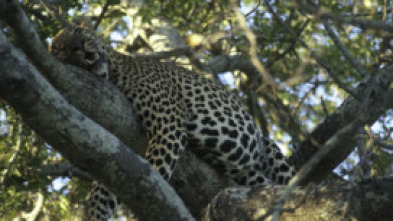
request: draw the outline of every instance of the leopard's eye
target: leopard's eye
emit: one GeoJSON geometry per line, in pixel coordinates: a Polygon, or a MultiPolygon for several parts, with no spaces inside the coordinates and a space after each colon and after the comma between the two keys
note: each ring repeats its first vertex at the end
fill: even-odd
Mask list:
{"type": "Polygon", "coordinates": [[[89,60],[93,60],[96,59],[96,53],[90,52],[86,52],[85,55],[85,59],[89,60]]]}
{"type": "Polygon", "coordinates": [[[82,50],[84,47],[85,39],[81,39],[78,43],[74,44],[74,47],[72,49],[74,52],[78,50],[82,50]]]}

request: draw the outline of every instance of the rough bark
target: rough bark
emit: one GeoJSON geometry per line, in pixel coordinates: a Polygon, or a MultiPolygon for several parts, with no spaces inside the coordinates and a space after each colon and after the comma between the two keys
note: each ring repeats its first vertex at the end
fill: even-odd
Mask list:
{"type": "MultiPolygon", "coordinates": [[[[282,211],[279,221],[307,220],[332,221],[347,220],[370,221],[389,221],[393,215],[393,211],[390,204],[393,200],[393,179],[385,179],[377,182],[373,181],[352,186],[348,184],[330,184],[323,186],[313,186],[306,189],[297,189],[291,194],[282,211]]],[[[205,221],[220,221],[235,220],[239,221],[264,220],[272,220],[272,213],[275,207],[276,201],[279,197],[283,189],[279,187],[264,187],[260,186],[251,188],[229,188],[222,191],[214,198],[205,213],[205,221]]]]}
{"type": "Polygon", "coordinates": [[[101,182],[110,187],[117,196],[130,207],[137,216],[144,220],[194,220],[175,192],[151,166],[142,158],[137,155],[129,148],[123,144],[120,140],[69,104],[30,63],[21,51],[14,48],[7,40],[4,34],[0,32],[0,79],[0,96],[15,108],[29,126],[36,131],[49,143],[53,146],[75,165],[88,171],[101,182]]]}
{"type": "MultiPolygon", "coordinates": [[[[126,97],[114,86],[110,83],[97,78],[91,75],[86,71],[79,68],[68,65],[64,65],[50,55],[47,50],[40,41],[39,37],[23,11],[20,9],[19,5],[14,3],[8,4],[1,4],[5,2],[0,2],[0,14],[7,23],[19,37],[22,44],[21,45],[31,61],[39,68],[41,72],[60,93],[65,97],[68,102],[90,118],[118,137],[123,142],[134,151],[143,156],[147,147],[147,138],[145,133],[137,121],[134,117],[131,107],[126,97]],[[45,59],[38,59],[41,57],[45,57],[45,59]]],[[[181,158],[170,182],[174,187],[194,215],[197,215],[201,209],[205,207],[211,198],[213,198],[218,191],[233,184],[229,179],[220,176],[204,162],[197,157],[193,152],[186,150],[181,158]]],[[[90,168],[84,168],[88,173],[90,168]]]]}
{"type": "MultiPolygon", "coordinates": [[[[133,118],[132,112],[126,98],[118,90],[108,83],[100,81],[89,75],[84,71],[74,67],[62,65],[47,54],[46,50],[39,42],[38,37],[20,10],[8,5],[4,1],[0,1],[0,13],[19,36],[26,41],[22,46],[33,62],[58,90],[62,92],[69,102],[91,118],[119,137],[122,141],[134,149],[143,154],[146,143],[145,135],[133,118]],[[47,59],[38,59],[43,57],[47,59]]],[[[336,113],[319,126],[315,133],[315,138],[321,145],[327,140],[338,130],[358,116],[355,111],[360,109],[369,114],[365,114],[365,122],[372,124],[380,115],[393,106],[392,89],[393,68],[390,67],[379,71],[358,87],[356,92],[363,101],[349,97],[336,113]]],[[[180,166],[176,171],[172,183],[195,215],[218,190],[230,185],[225,179],[220,177],[190,152],[186,152],[180,161],[180,166]]],[[[24,65],[16,60],[8,60],[3,57],[0,61],[4,65],[9,62],[7,67],[16,72],[1,73],[0,80],[1,88],[0,92],[2,97],[7,94],[5,98],[32,124],[41,123],[29,118],[32,114],[40,114],[29,108],[41,100],[36,97],[23,96],[28,88],[23,87],[24,81],[32,83],[33,79],[26,79],[21,82],[17,77],[13,83],[6,82],[4,76],[14,74],[22,79],[32,75],[24,76],[32,67],[26,59],[24,65]]],[[[109,162],[110,157],[102,156],[94,151],[87,150],[82,154],[77,146],[67,145],[67,149],[77,152],[65,154],[73,162],[104,181],[110,187],[114,188],[120,196],[125,196],[134,189],[127,181],[129,174],[121,174],[115,180],[114,176],[120,173],[101,165],[105,162],[109,162]],[[90,157],[90,162],[77,161],[84,157],[90,157]],[[120,188],[121,183],[126,185],[120,188]],[[111,176],[109,170],[113,172],[111,176]]],[[[319,179],[331,171],[333,165],[339,163],[355,146],[350,136],[348,141],[344,141],[339,150],[333,154],[326,166],[316,167],[316,172],[309,176],[321,175],[319,179]]],[[[53,139],[55,148],[66,148],[61,146],[57,147],[57,142],[64,144],[69,141],[72,145],[72,138],[65,134],[66,129],[55,132],[48,122],[42,121],[48,123],[48,128],[42,127],[35,130],[41,133],[50,133],[49,140],[53,139]]],[[[293,158],[295,163],[300,167],[317,152],[318,148],[306,149],[307,140],[293,158]]],[[[127,162],[135,158],[126,159],[124,154],[120,160],[125,160],[119,168],[123,171],[134,162],[127,162]]],[[[133,200],[142,206],[140,198],[127,197],[129,201],[133,200]]],[[[165,210],[164,204],[156,201],[152,207],[159,205],[160,209],[165,210]]],[[[32,89],[36,95],[46,88],[38,90],[31,85],[32,89]]],[[[6,50],[1,50],[0,56],[9,56],[6,50]]],[[[149,214],[156,211],[144,208],[149,214]]],[[[266,200],[260,196],[261,202],[266,200]]],[[[65,118],[61,121],[66,123],[65,118]]],[[[131,170],[136,168],[127,168],[131,170]]]]}

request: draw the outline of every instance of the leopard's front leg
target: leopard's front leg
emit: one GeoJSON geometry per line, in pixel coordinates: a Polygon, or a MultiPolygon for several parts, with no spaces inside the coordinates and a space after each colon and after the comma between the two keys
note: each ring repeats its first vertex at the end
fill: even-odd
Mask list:
{"type": "MultiPolygon", "coordinates": [[[[146,160],[160,173],[162,177],[168,181],[170,178],[181,154],[186,146],[187,138],[185,127],[185,121],[181,110],[178,105],[176,106],[165,105],[156,107],[159,109],[151,108],[158,111],[144,111],[141,113],[146,113],[142,118],[142,122],[145,126],[148,132],[149,142],[149,146],[146,153],[146,160]]],[[[116,211],[118,203],[117,197],[113,194],[103,185],[94,180],[92,188],[87,201],[85,220],[92,221],[105,221],[113,217],[116,211]]],[[[142,112],[136,110],[137,114],[142,112]]]]}
{"type": "Polygon", "coordinates": [[[141,105],[134,101],[134,106],[138,116],[142,119],[142,124],[147,130],[149,141],[149,146],[146,152],[146,158],[151,165],[168,181],[172,174],[180,157],[186,146],[188,137],[186,132],[184,108],[181,103],[177,100],[175,95],[167,94],[163,94],[156,95],[153,101],[156,101],[145,106],[141,105]]]}

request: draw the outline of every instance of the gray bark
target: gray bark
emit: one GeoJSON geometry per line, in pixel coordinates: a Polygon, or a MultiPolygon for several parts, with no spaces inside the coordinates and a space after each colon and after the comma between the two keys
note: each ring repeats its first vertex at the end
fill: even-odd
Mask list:
{"type": "MultiPolygon", "coordinates": [[[[68,65],[64,65],[50,55],[47,50],[42,44],[34,28],[18,5],[2,5],[0,1],[0,13],[16,34],[20,37],[23,49],[35,65],[39,68],[41,72],[64,97],[72,105],[116,136],[134,151],[143,156],[147,147],[147,138],[145,133],[133,115],[132,109],[126,97],[114,86],[111,83],[103,81],[91,75],[87,71],[68,65]],[[46,59],[38,59],[44,57],[46,59]]],[[[191,152],[187,150],[183,154],[170,182],[183,199],[194,215],[199,214],[200,209],[205,207],[211,198],[221,189],[229,186],[234,183],[228,179],[221,177],[211,168],[204,162],[198,158],[191,152]]],[[[90,168],[82,168],[90,173],[90,168]]],[[[106,178],[100,174],[102,179],[106,178]]],[[[111,189],[111,185],[106,186],[111,189]]],[[[125,195],[123,192],[119,195],[125,195]]]]}
{"type": "MultiPolygon", "coordinates": [[[[393,214],[391,207],[391,203],[393,200],[393,180],[391,179],[374,181],[362,183],[352,186],[345,184],[334,183],[323,186],[312,186],[305,189],[297,189],[292,192],[283,209],[280,217],[280,221],[290,221],[297,220],[306,221],[310,220],[327,221],[357,220],[360,221],[387,221],[392,220],[393,214]]],[[[229,188],[222,191],[213,199],[205,214],[205,221],[223,221],[234,220],[238,221],[267,220],[272,220],[272,213],[283,189],[279,187],[259,187],[249,188],[229,188]]]]}
{"type": "MultiPolygon", "coordinates": [[[[69,105],[67,101],[82,112],[114,134],[122,141],[136,151],[143,154],[146,147],[146,138],[144,133],[133,117],[131,109],[126,98],[113,86],[109,83],[100,81],[86,72],[77,68],[63,65],[51,57],[39,41],[37,34],[19,9],[9,5],[4,1],[0,1],[0,15],[14,30],[23,41],[22,47],[32,61],[52,84],[66,97],[66,101],[62,100],[61,95],[52,96],[58,92],[43,93],[53,89],[49,84],[41,85],[36,83],[44,81],[40,75],[27,60],[23,60],[20,54],[14,56],[12,46],[0,47],[0,64],[2,72],[0,72],[0,97],[8,101],[26,120],[35,130],[41,134],[76,165],[84,169],[99,179],[120,196],[124,197],[123,201],[128,202],[131,208],[137,208],[136,214],[142,217],[167,211],[166,203],[162,201],[149,201],[150,205],[144,205],[145,195],[138,195],[146,192],[137,192],[130,180],[144,179],[143,173],[149,178],[151,168],[143,163],[139,164],[139,158],[134,156],[122,143],[102,129],[69,105]],[[84,122],[89,122],[97,130],[84,130],[83,133],[78,133],[76,121],[67,122],[76,117],[84,122]],[[101,143],[111,145],[116,144],[114,150],[100,149],[101,143]],[[78,136],[95,133],[101,136],[78,136]],[[62,108],[56,110],[54,104],[59,104],[62,108]],[[89,146],[93,140],[97,145],[89,146]],[[116,165],[111,168],[107,165],[116,165]]],[[[371,124],[382,114],[393,106],[392,90],[393,67],[388,68],[378,71],[356,89],[361,101],[349,97],[332,117],[327,119],[302,146],[293,158],[295,163],[300,167],[317,152],[318,148],[305,149],[307,142],[315,146],[311,141],[313,139],[322,144],[341,128],[359,116],[355,110],[361,110],[362,121],[371,124]]],[[[193,214],[197,214],[219,190],[231,185],[229,181],[221,177],[208,167],[192,153],[186,151],[182,158],[171,182],[178,192],[186,202],[193,214]]],[[[352,137],[347,137],[339,147],[339,151],[333,151],[326,165],[319,163],[307,182],[315,176],[321,179],[351,151],[355,145],[352,137]]],[[[159,185],[168,188],[154,175],[159,185]]],[[[260,202],[268,200],[261,194],[260,202]]],[[[148,195],[147,201],[156,197],[148,195]]],[[[158,197],[162,196],[162,191],[158,190],[158,197]]],[[[386,201],[378,201],[384,205],[386,201]]],[[[242,69],[238,67],[233,69],[242,69]]]]}
{"type": "Polygon", "coordinates": [[[26,58],[22,52],[16,49],[9,43],[4,34],[0,31],[0,70],[2,70],[0,77],[0,97],[8,102],[22,117],[29,126],[36,131],[49,143],[53,146],[75,165],[89,172],[101,182],[108,186],[123,202],[131,208],[137,216],[144,220],[193,220],[193,218],[175,192],[151,166],[142,158],[137,155],[117,138],[102,127],[84,115],[67,102],[34,67],[26,58]]]}

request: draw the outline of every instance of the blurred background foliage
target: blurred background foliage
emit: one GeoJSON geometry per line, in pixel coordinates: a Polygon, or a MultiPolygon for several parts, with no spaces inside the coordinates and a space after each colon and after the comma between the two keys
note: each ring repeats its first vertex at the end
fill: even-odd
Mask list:
{"type": "MultiPolygon", "coordinates": [[[[120,51],[137,56],[159,56],[164,60],[174,60],[200,74],[217,79],[237,95],[255,118],[265,135],[275,139],[289,155],[293,146],[302,140],[348,96],[348,92],[363,79],[391,61],[391,50],[393,43],[393,29],[380,29],[378,24],[392,24],[393,2],[386,0],[333,0],[307,1],[312,8],[304,7],[302,1],[259,1],[255,0],[235,1],[222,0],[168,1],[125,1],[121,0],[71,1],[47,0],[47,4],[70,21],[80,22],[80,16],[87,17],[99,25],[96,32],[120,51]],[[163,36],[172,42],[172,47],[156,47],[157,29],[165,23],[181,39],[176,39],[171,35],[163,36]],[[250,68],[254,56],[274,81],[273,89],[265,87],[258,72],[250,68]],[[232,58],[243,60],[233,68],[216,68],[221,61],[232,58]],[[161,51],[174,52],[161,55],[161,51]],[[241,25],[242,18],[247,26],[241,25]],[[241,12],[240,18],[235,12],[241,12]]],[[[73,220],[79,204],[89,190],[89,176],[68,165],[64,158],[25,125],[20,117],[5,102],[0,100],[0,216],[4,220],[73,220]]],[[[357,149],[332,174],[331,179],[359,180],[364,177],[391,175],[393,140],[393,113],[391,109],[375,123],[359,131],[357,149]]],[[[61,29],[60,22],[51,16],[38,0],[23,0],[23,6],[44,42],[49,43],[51,38],[61,29]]],[[[18,45],[18,39],[0,22],[0,27],[18,45]]]]}

